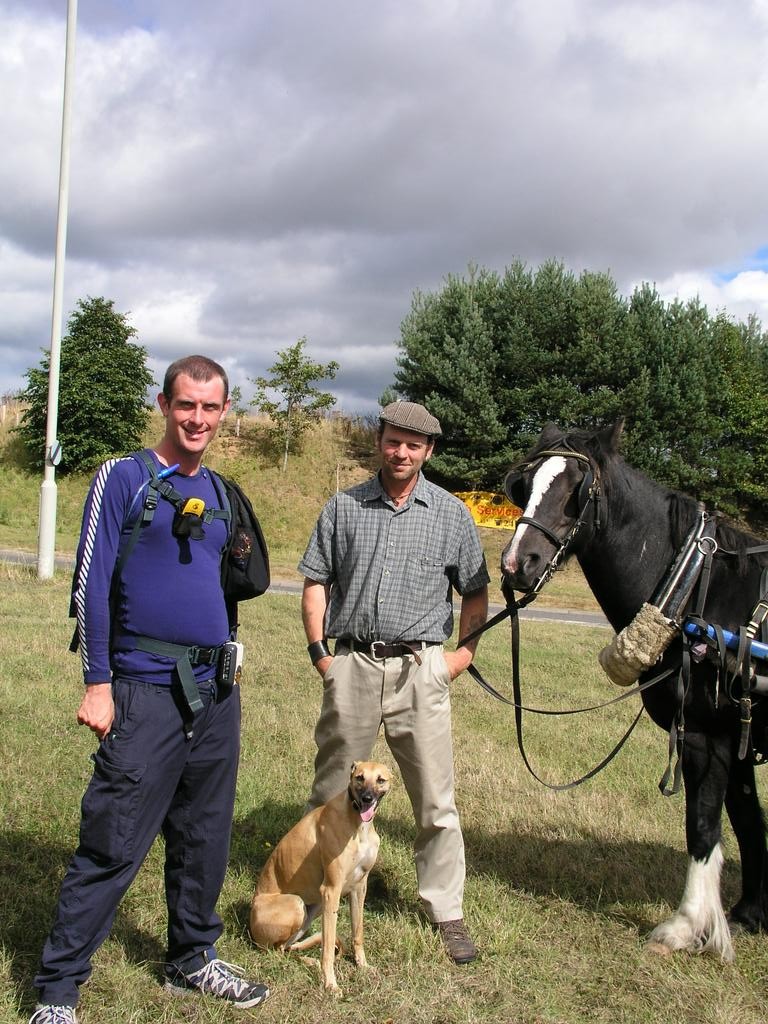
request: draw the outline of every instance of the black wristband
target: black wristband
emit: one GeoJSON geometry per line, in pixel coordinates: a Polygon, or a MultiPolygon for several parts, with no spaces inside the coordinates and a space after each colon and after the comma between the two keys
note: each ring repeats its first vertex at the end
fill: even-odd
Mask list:
{"type": "Polygon", "coordinates": [[[324,639],[310,644],[306,647],[313,665],[323,658],[331,656],[331,653],[324,639]]]}

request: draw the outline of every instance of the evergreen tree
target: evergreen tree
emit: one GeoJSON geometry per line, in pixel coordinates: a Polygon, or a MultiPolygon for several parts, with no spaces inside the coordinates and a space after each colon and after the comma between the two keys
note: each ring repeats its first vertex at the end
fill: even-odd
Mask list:
{"type": "MultiPolygon", "coordinates": [[[[68,333],[61,339],[58,412],[58,439],[63,447],[59,472],[92,471],[107,458],[129,452],[141,446],[149,412],[145,392],[155,382],[146,366],[146,349],[132,342],[137,330],[128,323],[127,315],[115,311],[113,301],[99,297],[79,301],[68,322],[68,333]]],[[[25,376],[29,384],[19,397],[28,405],[18,430],[32,466],[41,470],[44,464],[49,381],[50,352],[46,351],[39,367],[29,369],[25,376]]]]}
{"type": "Polygon", "coordinates": [[[603,426],[622,416],[626,419],[625,450],[630,461],[658,481],[691,494],[736,516],[758,518],[768,496],[768,338],[756,320],[738,326],[723,316],[712,318],[700,301],[664,303],[651,285],[641,284],[629,299],[620,296],[611,275],[584,271],[578,278],[557,261],[545,262],[535,272],[517,260],[501,275],[471,265],[465,277],[451,276],[437,293],[415,295],[410,312],[403,322],[395,384],[400,395],[425,404],[440,418],[445,435],[431,465],[450,487],[500,487],[505,468],[531,446],[545,421],[552,420],[563,428],[603,426]]]}
{"type": "Polygon", "coordinates": [[[418,390],[418,399],[443,423],[450,423],[450,445],[439,447],[430,464],[443,479],[478,486],[494,467],[500,474],[510,458],[505,443],[507,433],[500,421],[494,398],[493,378],[496,372],[496,358],[492,337],[485,324],[475,293],[477,283],[471,276],[469,282],[450,277],[441,296],[415,295],[410,316],[404,321],[402,330],[406,354],[401,362],[398,383],[410,379],[409,391],[418,390]],[[416,355],[422,351],[427,351],[427,359],[409,358],[408,351],[416,355]]]}

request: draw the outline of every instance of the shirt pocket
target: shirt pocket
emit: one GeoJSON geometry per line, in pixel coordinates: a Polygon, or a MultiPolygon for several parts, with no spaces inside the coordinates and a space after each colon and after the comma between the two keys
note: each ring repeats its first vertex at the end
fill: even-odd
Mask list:
{"type": "Polygon", "coordinates": [[[443,560],[427,555],[423,555],[407,559],[405,567],[406,583],[409,589],[409,593],[416,601],[425,603],[429,609],[447,600],[449,592],[449,583],[446,573],[446,565],[443,560]]]}

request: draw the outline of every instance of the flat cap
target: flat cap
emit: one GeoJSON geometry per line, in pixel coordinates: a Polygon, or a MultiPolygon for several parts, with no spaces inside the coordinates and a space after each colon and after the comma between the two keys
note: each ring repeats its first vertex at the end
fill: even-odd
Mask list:
{"type": "Polygon", "coordinates": [[[407,401],[396,401],[386,406],[380,413],[380,420],[391,425],[429,436],[438,437],[443,434],[438,419],[429,413],[422,405],[407,401]]]}

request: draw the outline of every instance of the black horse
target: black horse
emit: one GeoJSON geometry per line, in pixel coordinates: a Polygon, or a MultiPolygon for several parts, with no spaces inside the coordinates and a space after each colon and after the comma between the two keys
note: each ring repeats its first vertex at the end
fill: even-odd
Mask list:
{"type": "MultiPolygon", "coordinates": [[[[507,494],[525,513],[501,558],[504,590],[530,592],[555,560],[575,555],[596,598],[617,634],[627,626],[664,583],[701,511],[695,500],[651,481],[617,454],[622,422],[601,432],[563,432],[549,423],[525,461],[508,475],[507,494]]],[[[743,894],[729,914],[731,925],[753,931],[768,928],[768,861],[764,821],[756,791],[754,764],[766,755],[767,698],[752,698],[748,751],[744,749],[743,688],[711,655],[691,663],[686,692],[678,672],[686,640],[678,632],[657,664],[640,676],[642,683],[672,668],[671,674],[642,692],[642,700],[653,721],[673,735],[684,714],[684,731],[677,731],[686,801],[686,835],[689,864],[684,892],[677,912],[654,929],[648,941],[667,950],[704,948],[730,960],[733,956],[731,930],[723,910],[720,892],[722,807],[724,803],[740,848],[743,894]]],[[[701,619],[736,632],[749,621],[760,595],[762,570],[768,562],[756,539],[715,519],[717,550],[710,563],[711,574],[701,619]]]]}

